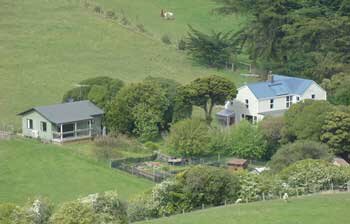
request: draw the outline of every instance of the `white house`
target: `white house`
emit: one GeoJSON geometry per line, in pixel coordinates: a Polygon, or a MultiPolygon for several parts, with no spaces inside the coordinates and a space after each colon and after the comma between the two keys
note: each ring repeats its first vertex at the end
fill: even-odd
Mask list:
{"type": "Polygon", "coordinates": [[[247,84],[239,88],[237,96],[234,100],[226,103],[225,109],[217,113],[217,117],[222,124],[229,125],[240,122],[243,118],[254,123],[262,120],[266,116],[282,116],[291,106],[293,104],[306,99],[323,100],[327,100],[327,94],[325,90],[312,80],[279,75],[270,75],[267,81],[247,84]]]}

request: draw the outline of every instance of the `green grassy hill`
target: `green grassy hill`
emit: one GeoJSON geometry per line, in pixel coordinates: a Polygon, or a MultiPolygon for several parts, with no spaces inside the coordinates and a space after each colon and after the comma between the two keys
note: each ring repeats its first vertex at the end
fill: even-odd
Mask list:
{"type": "Polygon", "coordinates": [[[211,10],[216,6],[211,0],[180,1],[160,0],[150,0],[146,1],[134,0],[92,0],[86,1],[93,6],[98,5],[106,11],[111,9],[119,15],[122,11],[124,15],[134,25],[143,24],[149,34],[144,34],[121,26],[117,21],[109,19],[95,13],[92,7],[85,7],[85,0],[33,0],[29,1],[17,0],[0,0],[0,123],[15,124],[18,128],[20,120],[14,115],[32,106],[50,104],[60,101],[64,92],[83,79],[102,75],[106,76],[117,77],[128,82],[137,81],[149,75],[165,77],[175,79],[181,82],[188,82],[196,77],[214,74],[224,75],[233,79],[239,84],[246,80],[236,74],[210,69],[196,65],[182,52],[177,51],[174,45],[169,46],[162,43],[159,38],[165,33],[175,38],[182,36],[187,30],[187,24],[192,24],[201,30],[237,28],[245,18],[231,17],[224,17],[212,14],[211,10]],[[176,19],[171,21],[164,21],[159,16],[161,7],[173,11],[176,15],[176,19]]]}
{"type": "Polygon", "coordinates": [[[95,162],[73,153],[71,150],[64,148],[64,146],[46,145],[33,140],[18,139],[9,141],[0,141],[0,203],[5,202],[13,202],[20,203],[25,202],[28,198],[36,196],[44,196],[55,202],[60,202],[74,199],[92,193],[101,192],[109,190],[117,190],[122,199],[127,199],[131,196],[151,188],[153,184],[145,179],[135,177],[120,171],[111,169],[107,165],[95,162]]]}
{"type": "Polygon", "coordinates": [[[292,199],[288,204],[281,200],[277,201],[270,201],[237,205],[225,207],[214,208],[196,212],[150,221],[141,222],[145,224],[148,223],[156,224],[160,223],[165,224],[191,224],[195,223],[208,224],[228,224],[226,223],[235,224],[319,224],[342,223],[349,223],[350,214],[348,212],[350,201],[350,194],[341,193],[343,194],[337,194],[314,196],[292,199]]]}

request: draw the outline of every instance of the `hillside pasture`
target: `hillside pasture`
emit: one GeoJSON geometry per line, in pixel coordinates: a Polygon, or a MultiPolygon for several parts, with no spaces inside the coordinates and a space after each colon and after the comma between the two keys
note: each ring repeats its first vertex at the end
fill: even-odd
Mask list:
{"type": "Polygon", "coordinates": [[[210,13],[214,3],[210,0],[198,1],[163,1],[159,0],[141,1],[136,0],[98,1],[88,1],[92,4],[115,11],[122,10],[134,25],[141,23],[150,31],[151,37],[120,25],[117,21],[107,18],[84,6],[84,0],[34,0],[30,1],[16,0],[0,0],[1,5],[0,12],[0,124],[13,124],[18,128],[21,120],[15,114],[34,106],[53,104],[61,101],[63,94],[82,80],[90,77],[107,76],[118,78],[127,82],[136,82],[148,76],[156,76],[174,79],[185,84],[197,77],[215,74],[226,76],[240,84],[247,80],[236,73],[207,68],[196,64],[183,52],[178,51],[174,45],[164,45],[159,38],[163,33],[184,34],[187,29],[187,24],[193,24],[197,27],[205,30],[227,26],[232,27],[238,25],[227,18],[224,23],[222,17],[210,13]],[[176,19],[172,21],[162,21],[159,14],[161,7],[176,11],[176,19]]]}
{"type": "Polygon", "coordinates": [[[43,144],[35,140],[19,139],[0,141],[0,156],[1,160],[0,167],[0,203],[9,202],[18,203],[22,203],[31,198],[37,196],[43,196],[48,198],[54,202],[62,202],[75,199],[89,194],[111,190],[116,190],[119,194],[121,198],[125,200],[152,187],[154,184],[148,181],[111,168],[104,163],[99,163],[78,154],[73,151],[62,146],[58,146],[49,144],[43,144]]]}
{"type": "Polygon", "coordinates": [[[312,196],[307,196],[291,200],[287,203],[282,200],[260,202],[213,208],[190,213],[183,215],[179,215],[161,219],[142,222],[144,224],[191,224],[195,223],[208,224],[216,223],[214,224],[281,224],[318,224],[341,223],[347,223],[350,217],[348,210],[350,203],[350,193],[338,193],[340,194],[335,194],[312,196]]]}

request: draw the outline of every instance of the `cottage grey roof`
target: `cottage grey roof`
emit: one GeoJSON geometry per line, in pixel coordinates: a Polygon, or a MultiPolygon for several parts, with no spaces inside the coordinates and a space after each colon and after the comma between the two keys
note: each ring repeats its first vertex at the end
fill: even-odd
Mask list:
{"type": "Polygon", "coordinates": [[[228,109],[223,109],[225,110],[221,110],[221,111],[216,113],[217,116],[228,117],[234,116],[234,112],[228,109]]]}
{"type": "Polygon", "coordinates": [[[284,109],[280,110],[274,110],[263,112],[258,113],[261,115],[268,116],[276,117],[274,116],[282,116],[287,110],[288,109],[284,109]]]}
{"type": "Polygon", "coordinates": [[[277,96],[290,95],[302,95],[314,81],[306,79],[299,78],[279,75],[273,75],[273,81],[267,81],[255,83],[247,84],[247,86],[253,93],[257,99],[268,98],[272,98],[277,96]]]}
{"type": "Polygon", "coordinates": [[[78,101],[76,102],[64,103],[60,104],[45,106],[41,106],[32,108],[19,114],[20,115],[24,115],[32,111],[36,111],[43,116],[48,120],[53,123],[57,124],[74,122],[76,121],[87,120],[91,119],[95,116],[103,115],[104,111],[89,101],[78,101]]]}

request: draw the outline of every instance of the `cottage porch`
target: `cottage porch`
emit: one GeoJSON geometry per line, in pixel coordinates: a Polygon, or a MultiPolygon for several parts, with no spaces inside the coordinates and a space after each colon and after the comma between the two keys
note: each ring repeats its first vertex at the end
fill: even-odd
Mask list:
{"type": "Polygon", "coordinates": [[[69,141],[73,141],[77,140],[88,139],[92,137],[93,135],[100,134],[97,130],[93,128],[93,124],[94,120],[87,120],[83,121],[79,121],[70,123],[60,124],[53,126],[53,137],[52,141],[55,142],[61,143],[69,141]]]}

